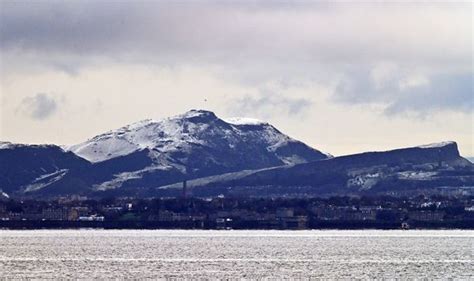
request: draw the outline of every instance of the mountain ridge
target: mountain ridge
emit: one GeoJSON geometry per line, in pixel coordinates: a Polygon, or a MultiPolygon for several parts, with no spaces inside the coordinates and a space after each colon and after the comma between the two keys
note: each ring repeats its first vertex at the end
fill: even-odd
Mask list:
{"type": "MultiPolygon", "coordinates": [[[[62,193],[69,193],[63,181],[78,182],[77,188],[71,188],[76,192],[99,192],[113,189],[141,187],[147,188],[161,184],[167,184],[182,180],[248,169],[257,169],[274,166],[289,165],[328,158],[330,156],[284,134],[268,123],[243,118],[232,121],[237,124],[229,123],[217,117],[213,112],[202,110],[192,110],[183,114],[159,120],[145,119],[96,136],[80,144],[61,148],[54,145],[25,146],[34,150],[37,154],[48,148],[63,152],[63,156],[47,157],[51,167],[71,153],[86,162],[80,169],[68,169],[56,164],[56,170],[45,169],[44,174],[39,173],[39,169],[32,167],[29,179],[34,182],[18,184],[14,188],[1,186],[11,184],[7,176],[0,182],[0,188],[21,193],[36,193],[53,194],[60,189],[62,193]]],[[[23,146],[3,143],[4,149],[0,149],[0,155],[9,148],[14,150],[23,146]]]]}
{"type": "Polygon", "coordinates": [[[8,196],[27,197],[53,197],[69,195],[83,195],[99,197],[116,196],[144,197],[165,196],[180,196],[180,186],[186,180],[197,196],[216,196],[222,193],[235,195],[258,196],[265,194],[284,196],[288,194],[309,194],[318,195],[375,192],[398,192],[402,189],[412,190],[421,189],[430,191],[440,187],[465,187],[474,186],[474,165],[460,156],[456,142],[450,141],[405,148],[332,157],[284,134],[267,122],[248,118],[221,119],[212,112],[203,110],[192,110],[183,114],[158,120],[146,119],[98,135],[82,143],[67,147],[60,147],[56,145],[29,145],[0,142],[0,191],[8,196]]]}
{"type": "MultiPolygon", "coordinates": [[[[400,192],[418,188],[435,187],[464,187],[474,186],[474,165],[460,156],[456,142],[444,142],[440,143],[376,152],[366,152],[357,154],[341,156],[323,160],[305,163],[293,166],[276,167],[241,173],[231,173],[219,176],[193,180],[188,183],[189,188],[195,188],[197,195],[200,188],[206,193],[223,193],[233,190],[234,194],[240,192],[245,189],[246,194],[256,196],[249,189],[259,190],[259,192],[275,192],[271,190],[279,188],[288,194],[294,189],[305,188],[306,192],[316,192],[320,195],[335,193],[345,194],[370,191],[383,192],[400,192]]],[[[159,187],[158,189],[180,188],[178,184],[159,187]]]]}

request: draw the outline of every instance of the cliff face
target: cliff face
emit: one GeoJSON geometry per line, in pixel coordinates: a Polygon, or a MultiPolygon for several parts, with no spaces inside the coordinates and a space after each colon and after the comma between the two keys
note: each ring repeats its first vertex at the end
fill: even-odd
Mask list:
{"type": "Polygon", "coordinates": [[[397,165],[402,163],[407,164],[422,164],[433,163],[442,164],[442,162],[454,164],[452,162],[461,159],[456,142],[444,142],[442,143],[422,146],[399,149],[383,152],[370,152],[352,155],[337,157],[336,161],[338,165],[362,166],[369,165],[397,165]]]}
{"type": "Polygon", "coordinates": [[[310,175],[314,173],[337,171],[349,172],[372,167],[384,167],[389,168],[391,167],[399,169],[410,168],[426,170],[434,169],[467,167],[472,166],[468,161],[460,156],[456,142],[446,142],[444,143],[399,149],[381,152],[369,152],[332,158],[325,161],[320,161],[312,162],[296,166],[288,171],[310,175]]]}
{"type": "Polygon", "coordinates": [[[199,192],[199,185],[208,193],[214,188],[219,192],[220,187],[232,187],[236,189],[245,188],[248,194],[251,187],[261,190],[265,186],[267,190],[278,189],[285,193],[292,193],[303,188],[305,192],[309,192],[316,195],[357,193],[396,192],[402,189],[432,188],[445,186],[451,187],[474,186],[474,165],[460,156],[455,142],[447,142],[443,143],[381,152],[370,152],[344,156],[301,164],[290,167],[279,167],[246,173],[229,174],[218,179],[201,180],[189,183],[190,186],[196,185],[196,192],[199,192]]]}

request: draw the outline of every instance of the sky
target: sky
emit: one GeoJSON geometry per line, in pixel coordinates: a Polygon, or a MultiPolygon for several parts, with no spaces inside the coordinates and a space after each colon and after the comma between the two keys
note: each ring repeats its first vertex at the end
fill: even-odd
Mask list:
{"type": "Polygon", "coordinates": [[[450,140],[457,142],[462,155],[474,157],[473,31],[473,3],[383,2],[233,1],[226,2],[208,1],[37,1],[33,2],[0,1],[0,140],[23,143],[76,144],[104,132],[147,118],[158,119],[183,113],[191,109],[213,110],[219,117],[250,117],[268,121],[283,132],[320,150],[336,155],[397,148],[450,140]]]}

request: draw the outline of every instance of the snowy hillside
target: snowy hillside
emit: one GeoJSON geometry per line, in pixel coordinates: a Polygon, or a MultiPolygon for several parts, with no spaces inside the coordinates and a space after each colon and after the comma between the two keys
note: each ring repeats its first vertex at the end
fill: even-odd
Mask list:
{"type": "Polygon", "coordinates": [[[158,121],[146,120],[97,136],[86,142],[70,147],[71,152],[54,145],[29,145],[0,142],[0,198],[17,197],[52,198],[71,194],[102,197],[116,196],[137,197],[171,197],[180,195],[182,184],[185,180],[195,196],[216,196],[222,194],[236,196],[315,196],[341,194],[407,194],[411,192],[436,192],[440,189],[465,189],[474,186],[474,165],[460,156],[455,142],[445,142],[380,152],[371,152],[335,157],[331,157],[283,134],[266,122],[244,118],[221,120],[210,111],[194,111],[158,121]]]}
{"type": "MultiPolygon", "coordinates": [[[[299,143],[299,142],[283,134],[269,124],[258,120],[246,118],[232,118],[225,121],[216,117],[212,112],[201,110],[192,110],[180,115],[160,120],[147,119],[97,136],[83,143],[66,148],[79,156],[92,162],[100,162],[120,156],[127,155],[133,152],[145,149],[150,149],[156,157],[161,157],[165,154],[176,152],[189,152],[192,148],[197,146],[212,147],[219,146],[227,149],[234,150],[243,145],[262,145],[270,152],[274,152],[290,143],[299,143]]],[[[314,155],[300,155],[296,154],[286,155],[280,155],[276,153],[283,164],[295,164],[313,160],[314,155]]],[[[313,154],[317,153],[321,159],[327,157],[314,149],[313,154]]]]}
{"type": "Polygon", "coordinates": [[[309,162],[328,158],[329,156],[283,134],[269,123],[247,118],[235,118],[224,121],[211,112],[202,110],[192,110],[183,114],[160,120],[143,120],[97,136],[83,143],[67,147],[61,147],[53,145],[25,145],[0,142],[0,167],[5,167],[0,176],[0,189],[10,195],[41,193],[46,196],[84,192],[115,192],[125,194],[144,193],[146,189],[191,179],[234,172],[309,162]]]}

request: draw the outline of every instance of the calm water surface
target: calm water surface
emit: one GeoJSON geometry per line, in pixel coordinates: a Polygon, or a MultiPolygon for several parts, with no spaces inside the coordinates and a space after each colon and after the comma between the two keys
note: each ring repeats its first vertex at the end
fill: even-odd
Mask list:
{"type": "Polygon", "coordinates": [[[474,231],[388,231],[370,230],[348,231],[218,231],[170,230],[52,230],[20,231],[0,230],[0,276],[4,278],[209,278],[318,278],[394,278],[399,277],[455,278],[474,279],[474,231]]]}

